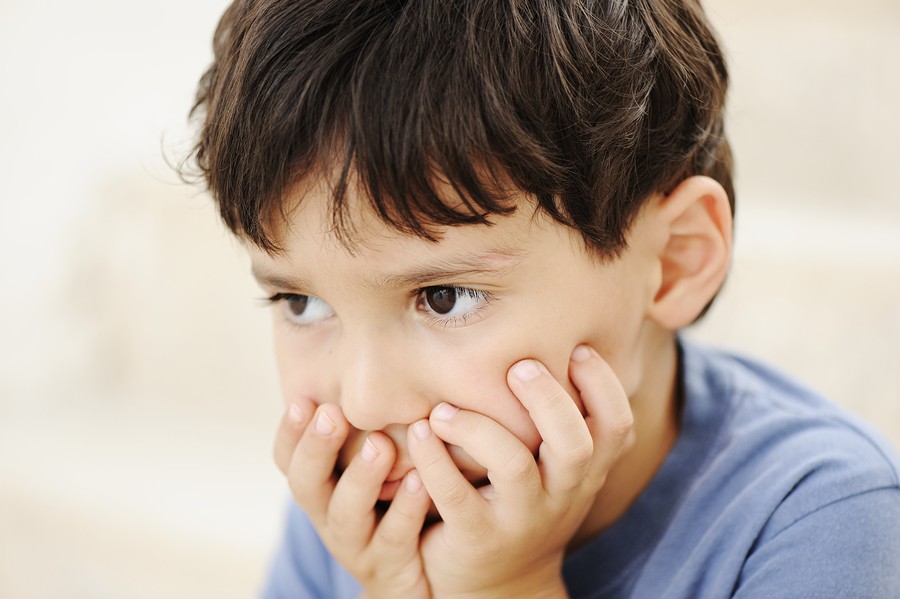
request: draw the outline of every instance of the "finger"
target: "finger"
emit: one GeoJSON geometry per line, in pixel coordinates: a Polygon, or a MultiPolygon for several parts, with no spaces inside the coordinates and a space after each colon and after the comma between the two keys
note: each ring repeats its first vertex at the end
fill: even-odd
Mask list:
{"type": "Polygon", "coordinates": [[[359,453],[354,457],[337,482],[327,510],[326,523],[333,539],[342,547],[361,548],[368,544],[375,526],[375,506],[386,478],[395,460],[396,452],[392,443],[383,435],[376,433],[370,433],[365,440],[359,453]]]}
{"type": "Polygon", "coordinates": [[[536,462],[530,450],[514,435],[494,420],[482,414],[457,408],[447,403],[442,403],[431,412],[430,423],[433,430],[441,440],[461,448],[478,463],[487,469],[488,477],[497,495],[505,500],[532,504],[533,498],[542,492],[541,476],[536,462]]]}
{"type": "Polygon", "coordinates": [[[549,492],[569,490],[581,484],[591,462],[593,453],[593,442],[584,418],[575,402],[557,380],[536,360],[523,360],[514,365],[509,371],[507,379],[510,388],[527,410],[543,440],[539,450],[538,463],[544,487],[549,492]]]}
{"type": "Polygon", "coordinates": [[[419,538],[430,504],[430,499],[416,470],[411,470],[404,478],[390,506],[375,530],[371,546],[372,550],[383,556],[386,562],[399,563],[406,561],[418,551],[419,538]]]}
{"type": "Polygon", "coordinates": [[[282,417],[277,430],[273,450],[274,461],[281,472],[286,475],[291,458],[298,443],[315,410],[314,404],[307,400],[300,400],[289,404],[282,417]]]}
{"type": "Polygon", "coordinates": [[[603,483],[609,470],[622,453],[634,443],[633,426],[633,416],[629,400],[618,378],[610,367],[597,352],[587,346],[579,346],[573,352],[569,367],[569,377],[579,392],[587,413],[585,420],[594,443],[594,456],[586,478],[586,483],[598,489],[603,483]]]}
{"type": "Polygon", "coordinates": [[[321,404],[316,410],[311,422],[302,436],[291,458],[288,470],[288,481],[293,494],[299,505],[303,507],[315,524],[323,526],[327,507],[334,489],[334,469],[340,449],[347,437],[349,426],[338,406],[330,404],[321,404]]]}
{"type": "Polygon", "coordinates": [[[419,420],[409,427],[408,436],[408,444],[410,455],[426,489],[442,518],[448,524],[452,523],[470,530],[478,530],[484,520],[487,508],[487,503],[463,475],[453,461],[441,439],[434,435],[427,420],[419,420]]]}

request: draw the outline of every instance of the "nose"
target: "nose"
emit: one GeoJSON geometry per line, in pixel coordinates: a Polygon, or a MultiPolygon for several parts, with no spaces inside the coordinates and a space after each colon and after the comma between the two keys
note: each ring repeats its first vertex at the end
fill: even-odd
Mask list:
{"type": "Polygon", "coordinates": [[[340,405],[349,423],[359,430],[397,429],[397,425],[406,425],[428,416],[432,406],[426,395],[422,377],[423,373],[416,360],[415,352],[409,350],[402,340],[373,327],[362,334],[344,335],[338,376],[340,405]]]}

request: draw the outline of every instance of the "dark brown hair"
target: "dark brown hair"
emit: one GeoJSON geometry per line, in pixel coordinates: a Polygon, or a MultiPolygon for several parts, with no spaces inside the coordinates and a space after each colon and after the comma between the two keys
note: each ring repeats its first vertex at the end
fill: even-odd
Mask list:
{"type": "Polygon", "coordinates": [[[201,79],[192,115],[203,119],[193,157],[230,230],[269,251],[279,250],[271,219],[286,212],[285,197],[296,183],[316,174],[330,177],[334,228],[341,235],[348,233],[346,193],[351,184],[363,192],[382,219],[401,231],[433,239],[435,226],[486,222],[487,215],[508,213],[516,208],[508,201],[510,185],[533,196],[554,219],[580,230],[587,244],[603,256],[615,255],[624,247],[627,230],[643,201],[655,192],[666,192],[688,175],[707,174],[723,184],[734,207],[730,152],[723,125],[727,73],[721,49],[697,0],[236,0],[225,12],[214,35],[214,62],[201,79]],[[436,190],[450,185],[454,198],[436,190]]]}

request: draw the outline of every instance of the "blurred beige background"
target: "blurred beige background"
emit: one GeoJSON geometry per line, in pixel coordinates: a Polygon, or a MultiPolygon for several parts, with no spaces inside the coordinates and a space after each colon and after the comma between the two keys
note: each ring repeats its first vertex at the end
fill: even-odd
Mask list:
{"type": "MultiPolygon", "coordinates": [[[[207,196],[181,185],[161,157],[187,149],[185,118],[196,81],[210,58],[209,40],[225,1],[52,1],[0,0],[0,483],[0,596],[14,598],[250,597],[258,593],[287,495],[268,454],[279,403],[269,345],[268,321],[240,250],[217,223],[207,196]]],[[[729,49],[733,78],[729,121],[738,163],[739,206],[734,271],[716,307],[692,335],[759,356],[795,374],[859,414],[900,444],[900,119],[900,4],[893,0],[846,2],[712,0],[706,4],[729,49]]]]}

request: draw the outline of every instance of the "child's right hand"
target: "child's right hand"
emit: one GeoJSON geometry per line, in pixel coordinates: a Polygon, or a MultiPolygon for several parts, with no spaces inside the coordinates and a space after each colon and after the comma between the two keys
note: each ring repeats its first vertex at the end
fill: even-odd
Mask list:
{"type": "Polygon", "coordinates": [[[351,429],[339,407],[331,404],[314,405],[310,400],[298,400],[290,406],[282,419],[276,438],[274,450],[276,464],[286,476],[294,498],[310,519],[328,550],[364,588],[369,598],[402,596],[411,599],[430,597],[430,592],[419,552],[419,537],[431,501],[415,469],[407,474],[386,513],[379,519],[375,509],[377,499],[396,457],[394,445],[386,435],[376,432],[370,433],[360,452],[351,461],[338,480],[334,473],[337,459],[351,429]]]}

